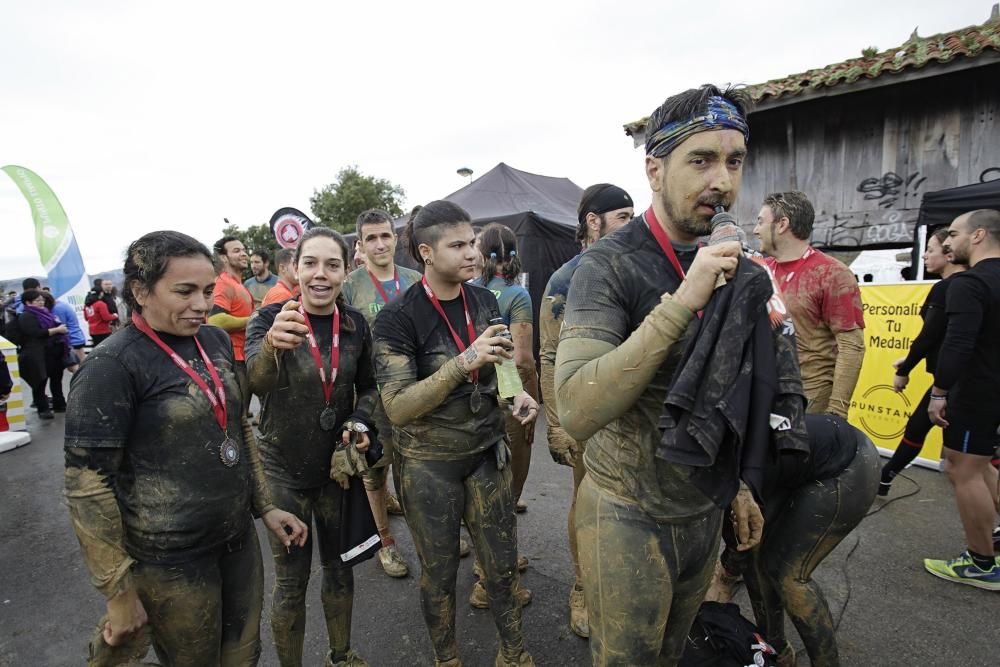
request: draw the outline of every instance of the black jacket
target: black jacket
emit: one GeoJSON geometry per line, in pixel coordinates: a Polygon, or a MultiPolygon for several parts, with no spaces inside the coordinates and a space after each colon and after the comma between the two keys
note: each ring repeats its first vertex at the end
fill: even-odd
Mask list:
{"type": "Polygon", "coordinates": [[[655,456],[668,461],[696,467],[691,481],[720,507],[726,507],[735,496],[741,477],[760,498],[764,469],[776,460],[777,451],[792,450],[808,452],[808,438],[804,422],[806,400],[802,387],[793,331],[790,326],[771,327],[766,304],[774,292],[767,271],[749,259],[741,258],[734,278],[717,290],[704,312],[667,395],[660,423],[662,438],[655,456]],[[769,422],[772,414],[788,419],[787,428],[774,430],[769,422]]]}

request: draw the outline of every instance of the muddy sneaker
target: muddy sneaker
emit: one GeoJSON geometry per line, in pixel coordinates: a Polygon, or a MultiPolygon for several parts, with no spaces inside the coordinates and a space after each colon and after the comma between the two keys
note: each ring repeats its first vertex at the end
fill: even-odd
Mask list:
{"type": "Polygon", "coordinates": [[[471,551],[471,547],[469,543],[464,536],[460,536],[459,551],[460,558],[464,558],[468,556],[471,551]]]}
{"type": "Polygon", "coordinates": [[[724,603],[728,603],[734,598],[740,583],[742,583],[742,577],[731,574],[722,566],[721,562],[717,560],[715,564],[715,569],[712,581],[705,597],[705,601],[724,603]]]}
{"type": "Polygon", "coordinates": [[[378,558],[378,562],[388,576],[396,578],[402,578],[408,576],[408,566],[394,543],[380,549],[377,554],[378,558]]]}
{"type": "Polygon", "coordinates": [[[967,551],[956,558],[948,561],[943,560],[925,559],[924,564],[926,570],[933,575],[952,582],[964,584],[988,590],[1000,591],[1000,565],[994,558],[994,566],[988,570],[982,570],[973,562],[967,551]]]}
{"type": "Polygon", "coordinates": [[[351,649],[341,660],[334,662],[332,658],[332,651],[328,652],[325,663],[325,667],[368,667],[368,663],[351,649]]]}
{"type": "MultiPolygon", "coordinates": [[[[469,602],[472,607],[479,609],[489,609],[489,600],[487,592],[481,580],[477,580],[474,584],[469,598],[469,602]]],[[[531,603],[533,596],[530,590],[523,587],[518,583],[515,595],[518,604],[522,607],[524,607],[531,603]]]]}
{"type": "Polygon", "coordinates": [[[776,662],[777,667],[796,667],[797,663],[796,655],[794,649],[791,644],[786,641],[785,647],[777,657],[776,662]]]}
{"type": "Polygon", "coordinates": [[[403,515],[404,513],[400,503],[397,497],[390,493],[386,493],[386,509],[389,515],[403,515]]]}
{"type": "Polygon", "coordinates": [[[570,628],[577,636],[584,638],[589,638],[590,634],[589,627],[589,617],[585,602],[584,592],[581,585],[577,582],[571,590],[569,598],[570,628]]]}
{"type": "Polygon", "coordinates": [[[517,562],[517,568],[519,572],[523,573],[528,568],[529,560],[526,556],[519,556],[517,562]]]}
{"type": "Polygon", "coordinates": [[[455,658],[444,661],[440,661],[436,659],[434,663],[435,667],[462,667],[462,661],[458,658],[455,658]]]}
{"type": "Polygon", "coordinates": [[[502,652],[498,653],[495,663],[495,667],[534,667],[535,663],[531,657],[526,651],[522,651],[517,659],[511,660],[506,659],[503,655],[502,652]]]}
{"type": "Polygon", "coordinates": [[[519,514],[525,513],[527,509],[527,505],[523,500],[519,499],[516,503],[515,508],[515,512],[519,514]]]}

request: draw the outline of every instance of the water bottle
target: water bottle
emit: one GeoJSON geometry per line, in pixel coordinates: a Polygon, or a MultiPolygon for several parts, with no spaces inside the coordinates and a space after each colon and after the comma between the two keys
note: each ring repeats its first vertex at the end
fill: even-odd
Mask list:
{"type": "MultiPolygon", "coordinates": [[[[501,398],[509,399],[519,394],[523,391],[523,386],[515,363],[513,359],[504,359],[502,363],[495,364],[498,383],[498,393],[501,398]]],[[[497,335],[508,340],[512,340],[512,336],[508,328],[497,335]]],[[[504,323],[502,318],[494,318],[489,321],[490,326],[496,325],[504,323]]]]}

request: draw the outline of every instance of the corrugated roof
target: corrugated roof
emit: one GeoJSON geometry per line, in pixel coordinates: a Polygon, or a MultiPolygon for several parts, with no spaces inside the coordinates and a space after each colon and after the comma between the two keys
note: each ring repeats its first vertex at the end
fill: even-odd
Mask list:
{"type": "MultiPolygon", "coordinates": [[[[974,58],[991,51],[1000,54],[1000,5],[994,5],[990,18],[986,23],[928,37],[920,37],[915,29],[908,41],[897,47],[878,52],[872,47],[863,51],[861,57],[746,87],[756,103],[760,103],[779,98],[880,77],[887,73],[899,73],[912,69],[919,69],[930,63],[948,63],[960,57],[974,58]]],[[[648,117],[624,125],[626,134],[631,136],[644,130],[648,117]]]]}

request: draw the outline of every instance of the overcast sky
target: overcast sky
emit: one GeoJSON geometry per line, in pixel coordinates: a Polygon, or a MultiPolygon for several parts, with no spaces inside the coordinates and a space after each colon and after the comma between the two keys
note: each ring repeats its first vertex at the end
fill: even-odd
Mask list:
{"type": "MultiPolygon", "coordinates": [[[[241,226],[266,222],[277,207],[294,206],[308,212],[311,192],[332,181],[340,167],[356,163],[364,173],[390,179],[405,189],[407,207],[444,196],[466,184],[455,170],[465,165],[480,175],[501,161],[521,170],[570,178],[581,186],[608,180],[629,189],[639,207],[649,203],[640,152],[623,133],[622,124],[645,116],[669,95],[706,82],[756,83],[855,57],[869,44],[884,49],[902,44],[917,26],[924,37],[986,21],[992,0],[844,0],[836,3],[739,1],[695,2],[442,2],[92,2],[4,2],[0,14],[0,163],[30,167],[49,183],[67,211],[89,272],[119,268],[125,246],[143,233],[158,229],[179,229],[211,244],[220,234],[224,217],[241,226]]],[[[29,208],[12,181],[0,172],[0,279],[41,272],[29,208]]]]}

